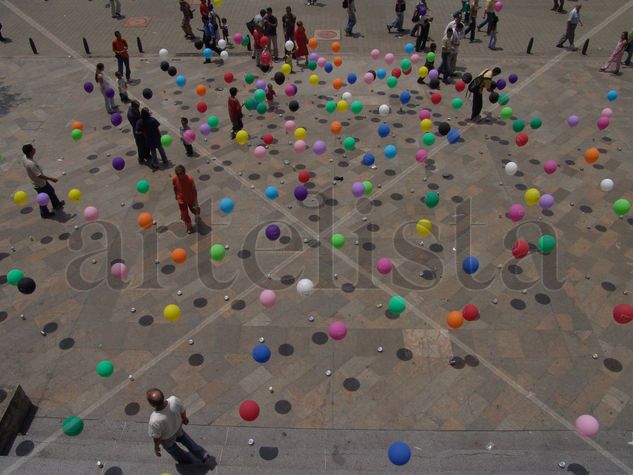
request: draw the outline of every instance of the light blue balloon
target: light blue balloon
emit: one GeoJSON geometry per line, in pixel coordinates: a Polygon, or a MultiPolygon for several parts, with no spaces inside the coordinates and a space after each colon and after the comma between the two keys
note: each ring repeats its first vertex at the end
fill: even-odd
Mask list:
{"type": "Polygon", "coordinates": [[[230,198],[223,198],[220,202],[220,206],[219,204],[220,209],[223,213],[228,214],[232,212],[234,208],[235,204],[230,198]]]}
{"type": "Polygon", "coordinates": [[[414,52],[415,48],[413,44],[413,43],[408,42],[405,46],[404,49],[407,54],[411,54],[414,52]]]}
{"type": "Polygon", "coordinates": [[[386,73],[385,69],[381,68],[377,70],[376,75],[378,79],[384,79],[387,73],[386,73]]]}
{"type": "Polygon", "coordinates": [[[276,199],[279,195],[278,190],[273,186],[268,186],[265,190],[265,195],[268,199],[272,200],[276,199]]]}
{"type": "Polygon", "coordinates": [[[610,101],[614,101],[616,100],[618,96],[618,92],[615,90],[610,90],[607,95],[608,100],[610,101]]]}
{"type": "Polygon", "coordinates": [[[182,88],[183,87],[186,85],[186,77],[183,75],[178,75],[176,79],[176,83],[178,86],[182,88]]]}
{"type": "Polygon", "coordinates": [[[207,59],[211,58],[211,57],[213,53],[211,49],[209,48],[205,48],[203,51],[203,56],[207,59]]]}
{"type": "Polygon", "coordinates": [[[384,154],[387,159],[393,159],[396,155],[397,154],[397,150],[396,146],[392,145],[387,145],[384,149],[384,154]]]}

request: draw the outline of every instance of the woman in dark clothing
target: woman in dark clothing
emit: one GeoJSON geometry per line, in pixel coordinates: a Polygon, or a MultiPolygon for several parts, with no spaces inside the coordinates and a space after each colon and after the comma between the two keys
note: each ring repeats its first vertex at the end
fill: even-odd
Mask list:
{"type": "Polygon", "coordinates": [[[164,149],[161,143],[160,123],[156,119],[152,117],[148,108],[143,108],[141,111],[141,117],[136,126],[137,130],[144,135],[148,147],[150,151],[151,157],[150,167],[156,171],[159,167],[157,152],[160,153],[163,164],[168,164],[169,162],[164,149]]]}

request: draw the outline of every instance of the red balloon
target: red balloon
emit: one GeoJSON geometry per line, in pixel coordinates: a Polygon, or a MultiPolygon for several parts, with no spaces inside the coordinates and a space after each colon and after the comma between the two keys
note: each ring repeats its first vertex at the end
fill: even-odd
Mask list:
{"type": "Polygon", "coordinates": [[[239,410],[240,417],[246,421],[253,421],[259,416],[260,410],[259,406],[255,401],[251,400],[246,400],[240,405],[239,410]]]}
{"type": "Polygon", "coordinates": [[[461,79],[456,82],[455,87],[456,91],[461,92],[465,89],[465,82],[461,79]]]}
{"type": "Polygon", "coordinates": [[[411,69],[405,70],[403,72],[404,75],[409,75],[413,70],[413,68],[409,68],[411,69]]]}
{"type": "Polygon", "coordinates": [[[393,69],[391,75],[397,78],[399,78],[401,75],[401,70],[397,67],[393,69]]]}
{"type": "Polygon", "coordinates": [[[528,254],[529,250],[529,245],[526,241],[522,240],[517,240],[513,245],[512,249],[512,253],[513,255],[516,259],[520,259],[524,257],[528,254]]]}
{"type": "Polygon", "coordinates": [[[265,134],[263,137],[263,142],[267,145],[268,145],[272,144],[274,139],[272,135],[270,134],[265,134]]]}
{"type": "Polygon", "coordinates": [[[230,72],[228,72],[224,74],[224,78],[225,82],[229,84],[233,82],[234,78],[234,75],[230,72]]]}
{"type": "Polygon", "coordinates": [[[269,43],[269,38],[266,36],[262,36],[260,39],[260,44],[263,46],[267,46],[269,43]]]}
{"type": "Polygon", "coordinates": [[[267,50],[266,50],[261,53],[260,60],[261,64],[266,65],[264,66],[270,65],[271,61],[272,61],[272,57],[269,51],[267,50]]]}
{"type": "Polygon", "coordinates": [[[441,102],[442,98],[441,94],[438,92],[432,93],[431,100],[433,104],[438,104],[441,102]]]}
{"type": "Polygon", "coordinates": [[[613,317],[616,322],[620,324],[625,324],[631,322],[633,319],[633,306],[626,304],[618,304],[613,310],[613,317]]]}
{"type": "Polygon", "coordinates": [[[463,316],[467,321],[471,321],[476,320],[479,316],[479,312],[478,307],[472,304],[468,304],[466,305],[465,305],[462,311],[463,316]]]}
{"type": "Polygon", "coordinates": [[[299,173],[298,178],[301,183],[306,183],[309,181],[310,177],[310,175],[308,171],[307,171],[304,170],[299,173]]]}
{"type": "Polygon", "coordinates": [[[516,136],[515,141],[516,143],[520,148],[528,143],[528,136],[525,132],[521,132],[516,136]]]}
{"type": "Polygon", "coordinates": [[[207,106],[205,102],[201,101],[197,103],[197,110],[201,113],[203,113],[207,111],[207,106]]]}

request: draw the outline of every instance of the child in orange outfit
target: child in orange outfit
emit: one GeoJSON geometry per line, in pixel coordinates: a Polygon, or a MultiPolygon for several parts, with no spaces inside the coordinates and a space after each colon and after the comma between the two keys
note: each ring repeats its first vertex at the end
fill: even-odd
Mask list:
{"type": "Polygon", "coordinates": [[[176,176],[172,178],[175,196],[181,211],[181,218],[186,225],[188,234],[193,233],[193,229],[192,222],[190,218],[188,210],[191,210],[196,219],[199,219],[200,211],[197,198],[197,192],[194,180],[187,174],[184,166],[178,165],[175,169],[176,176]]]}

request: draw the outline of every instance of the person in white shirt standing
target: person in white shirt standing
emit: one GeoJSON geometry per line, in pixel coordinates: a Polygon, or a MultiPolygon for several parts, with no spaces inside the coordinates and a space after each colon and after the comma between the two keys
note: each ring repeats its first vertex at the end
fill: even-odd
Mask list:
{"type": "MultiPolygon", "coordinates": [[[[32,183],[35,190],[38,194],[45,193],[49,198],[54,210],[61,210],[64,206],[66,201],[60,201],[57,196],[54,189],[48,181],[55,183],[59,180],[45,175],[39,165],[34,158],[36,151],[32,144],[27,144],[22,147],[23,155],[22,162],[32,183]]],[[[40,205],[40,213],[42,218],[46,219],[55,216],[55,211],[50,211],[47,205],[40,205]]]]}
{"type": "Polygon", "coordinates": [[[212,464],[212,459],[206,450],[200,446],[183,430],[182,426],[189,423],[184,406],[181,400],[173,395],[166,399],[160,389],[155,388],[147,391],[147,400],[154,410],[150,417],[148,432],[154,443],[155,456],[161,456],[161,445],[178,463],[189,464],[199,461],[205,464],[212,464]],[[185,451],[179,447],[178,443],[184,445],[190,452],[185,451]]]}
{"type": "Polygon", "coordinates": [[[565,42],[565,41],[569,41],[571,50],[576,50],[575,45],[574,47],[575,30],[578,24],[584,26],[580,18],[580,11],[583,5],[579,4],[571,10],[568,19],[567,24],[566,31],[561,37],[558,42],[556,46],[562,48],[565,42]]]}

